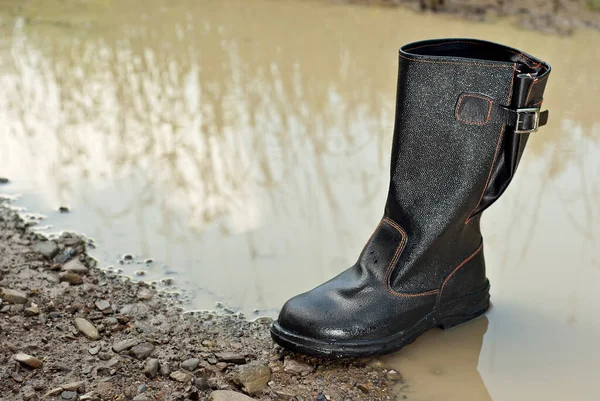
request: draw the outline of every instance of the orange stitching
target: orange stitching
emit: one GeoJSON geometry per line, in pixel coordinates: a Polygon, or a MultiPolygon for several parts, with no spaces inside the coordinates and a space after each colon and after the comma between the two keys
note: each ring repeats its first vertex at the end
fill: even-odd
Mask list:
{"type": "Polygon", "coordinates": [[[491,113],[492,105],[492,99],[487,97],[475,94],[466,94],[462,93],[460,97],[458,104],[456,108],[455,115],[456,119],[467,124],[480,125],[485,125],[489,121],[491,113]],[[481,122],[467,120],[460,118],[458,114],[463,100],[463,99],[468,96],[488,101],[488,112],[485,121],[481,122]]]}
{"type": "Polygon", "coordinates": [[[397,230],[401,235],[402,239],[396,250],[396,251],[387,269],[385,281],[386,290],[391,294],[398,297],[413,297],[431,295],[435,294],[439,292],[439,290],[432,290],[420,293],[400,293],[393,290],[390,283],[391,275],[402,251],[406,243],[407,237],[405,230],[400,227],[397,223],[386,217],[382,221],[384,221],[397,230]]]}
{"type": "Polygon", "coordinates": [[[436,303],[438,303],[441,299],[442,294],[445,287],[447,283],[454,274],[468,262],[482,250],[483,246],[483,241],[476,250],[475,252],[474,252],[468,257],[464,260],[447,276],[442,285],[439,291],[438,297],[436,303]]]}
{"type": "MultiPolygon", "coordinates": [[[[501,127],[501,129],[496,146],[494,157],[491,164],[487,179],[479,199],[476,205],[473,209],[469,214],[465,222],[465,225],[469,223],[472,217],[472,215],[479,206],[489,183],[493,170],[499,151],[502,138],[504,133],[505,126],[504,123],[501,127]]],[[[513,71],[512,78],[506,104],[509,105],[512,97],[513,92],[514,80],[516,73],[516,62],[513,66],[513,71]]]]}
{"type": "Polygon", "coordinates": [[[528,91],[528,92],[525,103],[527,105],[529,101],[529,98],[531,94],[533,87],[537,84],[543,80],[547,79],[547,75],[546,77],[539,79],[535,79],[531,86],[530,87],[528,91]]]}
{"type": "Polygon", "coordinates": [[[475,63],[467,62],[448,62],[444,61],[424,60],[407,57],[399,53],[399,57],[404,58],[411,61],[428,63],[439,64],[445,64],[466,65],[479,66],[483,67],[504,68],[513,68],[514,70],[514,65],[504,65],[492,64],[495,62],[491,62],[490,64],[475,63]]]}
{"type": "MultiPolygon", "coordinates": [[[[439,46],[444,44],[457,43],[465,43],[472,44],[480,46],[484,46],[486,44],[470,41],[463,41],[460,40],[456,41],[452,41],[434,44],[424,45],[413,48],[406,49],[408,51],[415,50],[421,48],[435,46],[439,46]]],[[[534,64],[534,66],[538,68],[545,67],[540,63],[534,60],[529,56],[510,49],[505,49],[505,51],[509,52],[518,56],[524,57],[529,61],[534,64]]],[[[526,61],[522,60],[528,67],[532,68],[526,61]]]]}

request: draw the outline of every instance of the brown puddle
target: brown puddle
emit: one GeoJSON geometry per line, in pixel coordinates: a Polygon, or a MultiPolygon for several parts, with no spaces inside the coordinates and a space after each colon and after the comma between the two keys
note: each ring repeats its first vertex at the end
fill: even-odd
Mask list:
{"type": "Polygon", "coordinates": [[[404,374],[407,383],[397,391],[414,401],[457,400],[598,400],[594,383],[600,362],[598,305],[600,217],[600,116],[596,110],[600,96],[599,54],[591,44],[599,42],[600,33],[581,31],[567,39],[518,30],[504,23],[484,24],[385,8],[369,8],[296,1],[183,1],[172,6],[167,0],[74,2],[67,12],[57,12],[54,1],[42,0],[0,7],[0,144],[0,173],[13,181],[1,191],[21,195],[17,204],[46,214],[52,230],[73,229],[96,239],[98,260],[132,276],[136,270],[145,270],[144,281],[173,277],[176,287],[192,296],[191,308],[214,308],[215,301],[246,312],[273,315],[287,298],[315,286],[352,264],[382,213],[388,177],[398,46],[410,41],[439,36],[478,37],[510,44],[551,62],[553,69],[545,104],[551,111],[550,124],[531,138],[517,177],[503,198],[483,218],[487,262],[494,307],[486,318],[448,332],[432,331],[396,355],[384,358],[404,374]],[[118,258],[127,252],[154,263],[118,265],[118,258]],[[59,215],[58,205],[69,205],[73,212],[59,215]]]}

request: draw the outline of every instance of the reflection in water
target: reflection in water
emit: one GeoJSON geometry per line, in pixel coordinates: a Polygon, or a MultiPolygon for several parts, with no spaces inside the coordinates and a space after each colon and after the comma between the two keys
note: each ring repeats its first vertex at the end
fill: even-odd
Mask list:
{"type": "Polygon", "coordinates": [[[431,401],[435,400],[454,401],[488,401],[492,400],[477,370],[480,353],[484,335],[488,327],[488,319],[484,317],[449,331],[431,330],[400,352],[383,358],[383,362],[396,367],[402,374],[405,383],[398,389],[398,394],[414,401],[431,401]]]}
{"type": "MultiPolygon", "coordinates": [[[[488,25],[396,10],[304,2],[182,1],[173,5],[165,0],[137,1],[73,2],[67,13],[57,13],[52,1],[30,1],[24,7],[0,9],[0,144],[0,171],[14,182],[5,189],[22,195],[19,204],[46,213],[54,229],[75,229],[96,238],[102,265],[114,264],[124,252],[156,260],[146,268],[147,281],[172,276],[177,286],[193,294],[192,308],[213,308],[216,300],[249,313],[255,308],[270,316],[290,296],[314,286],[352,264],[381,215],[387,185],[397,66],[396,49],[405,42],[439,36],[474,36],[507,43],[550,61],[554,69],[545,100],[551,111],[550,124],[531,138],[517,177],[500,202],[488,211],[483,219],[488,270],[495,306],[481,347],[485,319],[449,332],[433,332],[389,359],[406,376],[408,388],[401,390],[409,399],[436,400],[439,394],[497,400],[594,400],[593,374],[600,359],[594,340],[600,330],[594,307],[598,302],[596,283],[600,281],[600,257],[595,249],[600,233],[600,139],[600,126],[595,107],[600,87],[599,54],[588,49],[600,35],[582,31],[567,39],[523,32],[499,23],[488,25]],[[430,365],[450,373],[433,378],[420,368],[430,365]],[[61,216],[55,210],[62,203],[71,206],[73,213],[61,216]],[[426,361],[438,350],[439,366],[426,361]],[[306,20],[323,22],[307,30],[306,20]],[[455,387],[455,381],[470,383],[463,388],[455,387]]],[[[125,273],[131,274],[141,266],[124,265],[125,273]]]]}

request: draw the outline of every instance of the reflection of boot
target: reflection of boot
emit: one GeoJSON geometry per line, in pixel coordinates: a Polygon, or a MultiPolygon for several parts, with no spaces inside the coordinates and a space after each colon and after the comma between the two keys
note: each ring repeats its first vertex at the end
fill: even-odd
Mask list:
{"type": "Polygon", "coordinates": [[[488,320],[484,317],[468,325],[450,331],[431,330],[401,352],[384,357],[382,361],[385,365],[390,366],[402,373],[403,383],[398,390],[399,395],[405,395],[412,401],[427,400],[462,401],[490,401],[491,398],[477,369],[484,336],[488,326],[488,320]]]}
{"type": "Polygon", "coordinates": [[[488,309],[489,297],[479,224],[480,214],[502,194],[514,174],[529,134],[547,121],[547,113],[539,110],[550,68],[547,64],[506,46],[477,40],[446,39],[412,43],[401,48],[395,129],[392,151],[391,180],[384,216],[354,266],[322,285],[287,301],[271,330],[274,340],[284,347],[309,354],[339,356],[362,356],[390,353],[409,343],[429,329],[438,326],[448,328],[483,314],[488,309]]]}

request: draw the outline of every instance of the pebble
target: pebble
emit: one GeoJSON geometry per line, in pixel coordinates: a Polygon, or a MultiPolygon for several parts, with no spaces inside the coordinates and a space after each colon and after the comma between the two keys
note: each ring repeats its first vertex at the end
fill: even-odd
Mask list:
{"type": "Polygon", "coordinates": [[[296,374],[305,375],[310,373],[313,369],[311,366],[303,362],[293,359],[289,356],[284,359],[284,371],[289,373],[296,374]]]}
{"type": "Polygon", "coordinates": [[[75,318],[74,323],[76,328],[90,340],[96,340],[100,339],[100,335],[96,327],[92,323],[85,319],[81,318],[75,318]]]}
{"type": "Polygon", "coordinates": [[[83,390],[81,392],[85,391],[85,382],[83,381],[76,381],[78,382],[73,382],[61,385],[62,389],[66,391],[78,391],[79,389],[83,390]]]}
{"type": "Polygon", "coordinates": [[[149,300],[153,298],[154,294],[155,293],[151,290],[147,288],[142,288],[138,290],[137,295],[136,295],[139,300],[149,300]]]}
{"type": "Polygon", "coordinates": [[[146,342],[139,344],[131,348],[130,353],[130,355],[134,357],[139,360],[143,360],[149,357],[154,350],[155,348],[154,344],[153,344],[149,342],[146,342]]]}
{"type": "Polygon", "coordinates": [[[97,347],[92,347],[88,349],[89,354],[93,356],[97,355],[100,351],[101,347],[99,346],[95,346],[97,347]]]}
{"type": "Polygon", "coordinates": [[[24,310],[25,315],[30,317],[32,316],[36,316],[40,314],[40,310],[37,304],[33,303],[28,307],[24,310]]]}
{"type": "Polygon", "coordinates": [[[209,397],[209,401],[252,401],[253,399],[243,394],[237,392],[226,390],[218,390],[212,392],[209,397]]]}
{"type": "Polygon", "coordinates": [[[58,209],[60,213],[69,213],[70,211],[69,207],[65,206],[60,206],[59,209],[58,209]]]}
{"type": "Polygon", "coordinates": [[[152,379],[156,377],[157,376],[160,364],[159,365],[159,360],[154,358],[151,358],[147,360],[147,361],[144,368],[144,373],[147,377],[152,379]]]}
{"type": "Polygon", "coordinates": [[[170,375],[171,371],[169,364],[165,362],[161,362],[163,363],[160,363],[160,367],[159,372],[160,370],[160,375],[164,377],[168,377],[170,375]]]}
{"type": "Polygon", "coordinates": [[[13,356],[14,359],[19,362],[32,368],[39,368],[43,365],[42,361],[34,357],[24,353],[20,352],[13,356]]]}
{"type": "Polygon", "coordinates": [[[170,378],[178,382],[182,383],[190,381],[192,377],[188,372],[186,372],[178,370],[179,371],[175,371],[170,374],[170,378]]]}
{"type": "Polygon", "coordinates": [[[62,387],[58,387],[50,390],[44,394],[44,398],[51,397],[53,397],[62,393],[63,390],[62,387]]]}
{"type": "Polygon", "coordinates": [[[60,282],[67,282],[70,284],[74,285],[78,285],[83,283],[83,278],[78,274],[72,271],[67,271],[59,274],[59,278],[60,282]]]}
{"type": "Polygon", "coordinates": [[[147,385],[144,383],[143,383],[139,385],[137,389],[137,394],[141,394],[144,393],[147,389],[147,385]]]}
{"type": "Polygon", "coordinates": [[[245,364],[246,362],[245,357],[242,355],[237,353],[231,352],[222,352],[218,353],[215,353],[215,356],[219,362],[223,362],[239,364],[245,364]]]}
{"type": "Polygon", "coordinates": [[[8,178],[2,177],[0,177],[0,184],[6,184],[10,182],[8,178]]]}
{"type": "Polygon", "coordinates": [[[122,341],[113,345],[112,349],[115,353],[119,353],[123,351],[128,350],[137,345],[141,343],[143,341],[140,339],[129,339],[122,341]]]}
{"type": "Polygon", "coordinates": [[[63,266],[63,270],[65,271],[69,271],[74,272],[80,274],[85,274],[89,272],[89,269],[85,266],[77,259],[72,259],[63,266]]]}
{"type": "Polygon", "coordinates": [[[28,300],[27,295],[21,291],[17,290],[4,288],[0,288],[0,297],[4,302],[12,304],[26,304],[28,300]]]}
{"type": "Polygon", "coordinates": [[[190,358],[180,364],[181,368],[188,371],[194,371],[200,364],[200,360],[196,358],[190,358]]]}
{"type": "Polygon", "coordinates": [[[240,366],[233,375],[233,381],[241,386],[244,391],[249,394],[255,394],[263,390],[267,385],[271,377],[271,369],[266,364],[255,361],[247,365],[240,366]]]}
{"type": "Polygon", "coordinates": [[[110,308],[110,302],[109,302],[106,300],[105,300],[99,299],[101,300],[96,300],[95,305],[98,310],[103,311],[108,310],[106,309],[110,308]]]}
{"type": "Polygon", "coordinates": [[[47,258],[52,259],[58,253],[59,249],[57,243],[54,241],[44,241],[36,243],[33,247],[33,250],[43,255],[47,258]]]}
{"type": "Polygon", "coordinates": [[[150,397],[149,399],[145,394],[138,394],[131,400],[134,401],[150,401],[150,397]]]}

